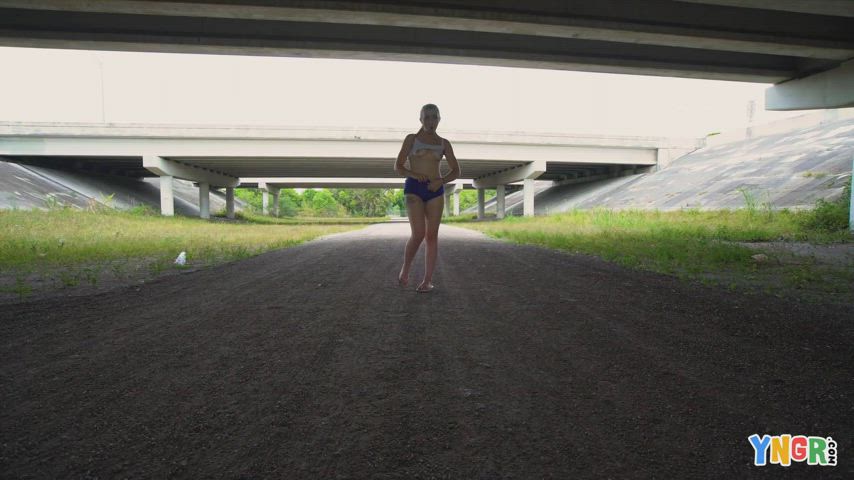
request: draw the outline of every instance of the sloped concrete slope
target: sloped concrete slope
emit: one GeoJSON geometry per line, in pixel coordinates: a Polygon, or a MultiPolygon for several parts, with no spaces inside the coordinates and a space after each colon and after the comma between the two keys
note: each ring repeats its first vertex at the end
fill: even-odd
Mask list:
{"type": "MultiPolygon", "coordinates": [[[[59,170],[0,161],[0,209],[18,208],[23,209],[45,208],[51,195],[59,202],[84,208],[93,200],[103,204],[109,204],[120,209],[128,209],[140,204],[146,204],[160,211],[159,179],[155,177],[141,179],[59,170]],[[112,201],[106,200],[112,194],[112,201]]],[[[173,188],[176,215],[199,216],[198,195],[198,188],[188,181],[176,179],[173,188]]],[[[225,208],[225,195],[212,190],[210,196],[211,213],[225,208]]],[[[235,208],[240,211],[246,204],[240,200],[235,198],[235,208]]]]}
{"type": "MultiPolygon", "coordinates": [[[[663,170],[631,176],[612,178],[581,184],[558,185],[538,191],[535,197],[535,213],[540,214],[556,213],[574,208],[585,209],[596,207],[619,209],[634,208],[668,210],[687,208],[713,209],[726,208],[740,208],[746,205],[743,190],[760,202],[770,202],[773,208],[812,208],[818,198],[832,200],[842,196],[845,181],[850,176],[854,157],[854,118],[813,127],[703,148],[678,158],[663,170]]],[[[507,196],[505,209],[508,215],[522,215],[522,191],[507,196]]],[[[471,207],[465,213],[476,213],[476,207],[471,207]]],[[[490,199],[489,205],[494,212],[494,199],[490,199]]]]}

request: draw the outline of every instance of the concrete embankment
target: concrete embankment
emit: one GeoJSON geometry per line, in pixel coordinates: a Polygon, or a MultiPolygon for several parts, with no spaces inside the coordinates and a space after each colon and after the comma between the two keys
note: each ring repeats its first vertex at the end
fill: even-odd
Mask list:
{"type": "MultiPolygon", "coordinates": [[[[141,204],[146,204],[159,212],[160,205],[159,179],[155,177],[141,179],[81,172],[68,171],[0,161],[0,209],[26,209],[45,208],[54,200],[59,203],[85,208],[93,202],[121,209],[128,209],[141,204]]],[[[199,216],[199,199],[198,188],[191,182],[174,178],[174,186],[175,214],[194,216],[199,216]]],[[[225,207],[225,194],[211,189],[210,196],[210,208],[213,213],[225,207]]],[[[238,211],[245,206],[244,201],[235,198],[235,207],[238,211]]]]}
{"type": "MultiPolygon", "coordinates": [[[[807,114],[807,120],[797,117],[782,121],[775,129],[773,124],[756,128],[758,136],[726,134],[720,139],[709,137],[706,146],[676,159],[669,165],[657,171],[635,175],[602,179],[590,182],[548,186],[545,182],[537,186],[534,204],[536,214],[557,213],[575,208],[582,209],[597,207],[616,209],[630,208],[672,210],[687,208],[713,209],[745,207],[746,193],[757,201],[757,206],[768,201],[773,208],[810,209],[820,197],[829,201],[842,196],[844,185],[851,174],[854,155],[854,114],[854,109],[843,109],[846,115],[837,115],[828,119],[827,115],[807,114]]],[[[507,194],[505,210],[508,215],[522,215],[522,191],[507,194]]],[[[495,211],[495,198],[486,202],[486,212],[495,211]]],[[[476,213],[476,206],[465,210],[465,213],[476,213]]]]}

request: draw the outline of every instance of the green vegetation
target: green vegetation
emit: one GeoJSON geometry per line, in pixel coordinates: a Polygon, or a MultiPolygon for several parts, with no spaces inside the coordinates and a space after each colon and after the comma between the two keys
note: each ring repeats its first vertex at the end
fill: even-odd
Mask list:
{"type": "Polygon", "coordinates": [[[853,241],[847,225],[850,206],[850,179],[844,195],[834,202],[818,201],[814,209],[804,211],[774,210],[768,201],[759,203],[751,192],[744,191],[746,209],[703,211],[695,208],[667,212],[655,210],[625,210],[617,211],[605,209],[575,210],[553,215],[532,217],[511,216],[498,221],[472,222],[473,214],[444,220],[510,241],[543,246],[599,256],[627,267],[646,269],[711,282],[723,282],[732,286],[747,279],[773,289],[778,287],[807,288],[828,293],[854,293],[854,273],[848,268],[817,264],[814,260],[787,265],[771,252],[745,246],[736,242],[781,241],[802,241],[817,244],[853,241]],[[758,261],[751,256],[761,252],[771,259],[767,262],[758,261]]]}
{"type": "MultiPolygon", "coordinates": [[[[306,189],[301,194],[291,188],[281,189],[279,199],[279,218],[334,218],[339,219],[347,217],[383,217],[389,214],[399,214],[404,205],[402,187],[399,189],[337,189],[306,189]]],[[[235,195],[249,204],[248,213],[259,215],[262,210],[262,192],[256,188],[235,188],[235,195]]],[[[268,200],[272,203],[274,196],[270,195],[268,200]]],[[[268,206],[273,212],[273,204],[268,206]]]]}
{"type": "MultiPolygon", "coordinates": [[[[306,219],[333,218],[337,221],[347,217],[356,217],[375,218],[390,215],[406,217],[405,200],[402,188],[404,180],[400,178],[401,188],[395,189],[351,189],[335,188],[315,190],[306,188],[301,194],[290,188],[281,190],[279,201],[279,218],[293,218],[306,219]]],[[[262,192],[258,189],[243,188],[235,190],[235,195],[249,204],[249,208],[244,211],[248,214],[254,214],[256,219],[261,216],[262,206],[262,192]]],[[[460,193],[460,210],[466,209],[477,203],[477,191],[469,189],[460,193]]],[[[495,190],[486,189],[485,194],[488,198],[495,195],[495,190]]],[[[270,211],[273,212],[273,206],[269,205],[270,211]]],[[[272,202],[272,194],[268,200],[272,202]]]]}
{"type": "Polygon", "coordinates": [[[271,250],[295,245],[323,235],[361,228],[368,222],[382,219],[338,219],[326,218],[298,220],[255,216],[251,214],[240,215],[240,219],[229,221],[218,219],[207,220],[177,216],[164,218],[147,206],[138,206],[129,211],[119,211],[106,207],[94,207],[90,210],[55,208],[45,211],[0,210],[0,272],[3,279],[2,290],[25,296],[33,290],[26,278],[40,277],[61,287],[71,287],[83,284],[95,285],[103,272],[118,276],[142,269],[155,276],[167,269],[213,264],[244,258],[271,250]],[[174,260],[182,250],[186,252],[187,266],[174,265],[174,260]]]}

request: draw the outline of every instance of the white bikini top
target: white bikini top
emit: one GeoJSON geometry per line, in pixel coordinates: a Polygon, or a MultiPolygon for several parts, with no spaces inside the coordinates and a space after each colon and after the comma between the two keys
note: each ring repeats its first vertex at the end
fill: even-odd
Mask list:
{"type": "Polygon", "coordinates": [[[440,158],[443,156],[444,148],[444,141],[442,145],[440,145],[427,143],[423,142],[416,136],[411,150],[410,155],[415,152],[422,149],[428,149],[436,151],[440,158]]]}

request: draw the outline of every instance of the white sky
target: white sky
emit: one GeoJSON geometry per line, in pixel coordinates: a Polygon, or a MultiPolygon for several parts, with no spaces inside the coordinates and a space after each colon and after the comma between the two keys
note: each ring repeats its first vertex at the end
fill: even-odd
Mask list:
{"type": "Polygon", "coordinates": [[[754,124],[804,114],[808,111],[769,112],[764,110],[764,91],[768,84],[552,70],[383,61],[86,51],[0,47],[0,121],[34,121],[256,125],[292,125],[411,128],[414,133],[420,126],[418,115],[423,103],[437,103],[443,116],[437,133],[447,129],[702,137],[709,133],[746,127],[748,101],[755,100],[754,124]]]}

